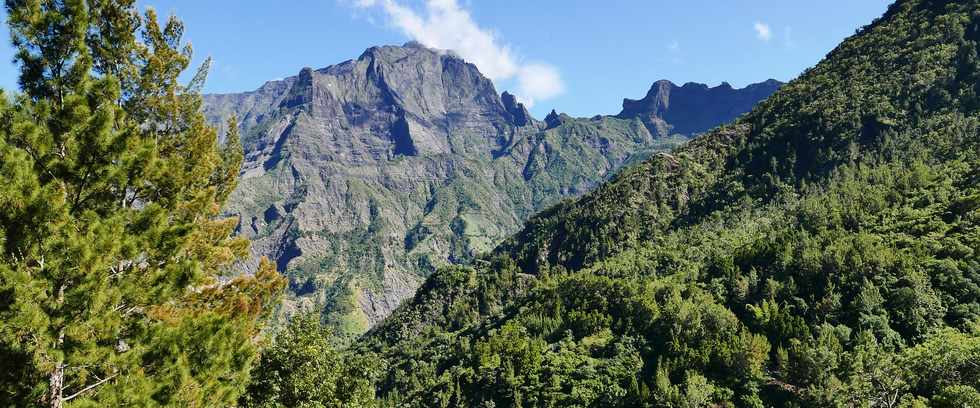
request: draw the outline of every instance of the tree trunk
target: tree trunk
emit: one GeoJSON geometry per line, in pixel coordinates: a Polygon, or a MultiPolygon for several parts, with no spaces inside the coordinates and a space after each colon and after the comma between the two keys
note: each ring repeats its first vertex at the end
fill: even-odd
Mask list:
{"type": "Polygon", "coordinates": [[[63,404],[64,368],[64,363],[59,362],[54,370],[51,374],[49,380],[49,407],[54,408],[61,408],[63,404]]]}
{"type": "MultiPolygon", "coordinates": [[[[48,405],[52,408],[60,408],[63,406],[64,378],[64,373],[65,365],[63,361],[58,361],[54,369],[51,373],[49,379],[49,384],[48,405]]],[[[63,347],[64,341],[64,327],[62,326],[58,331],[58,336],[56,346],[59,350],[63,347]]],[[[59,285],[58,296],[57,300],[59,309],[64,302],[64,285],[59,285]]]]}

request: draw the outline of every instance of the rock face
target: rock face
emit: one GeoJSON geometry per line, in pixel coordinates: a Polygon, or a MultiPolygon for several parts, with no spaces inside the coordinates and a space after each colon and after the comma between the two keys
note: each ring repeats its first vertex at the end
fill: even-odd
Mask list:
{"type": "Polygon", "coordinates": [[[488,250],[517,229],[530,215],[565,198],[586,192],[625,164],[676,145],[686,139],[648,130],[643,114],[579,119],[554,113],[546,123],[534,119],[512,94],[500,93],[474,66],[453,55],[412,44],[369,48],[359,58],[318,70],[305,68],[296,76],[268,83],[250,93],[205,96],[205,112],[216,124],[233,114],[239,116],[246,156],[241,181],[226,210],[240,217],[239,233],[252,239],[254,259],[241,267],[246,272],[254,270],[260,256],[270,257],[289,280],[289,294],[281,312],[285,316],[298,311],[318,311],[342,335],[356,336],[389,314],[401,301],[411,296],[422,280],[438,266],[470,260],[474,254],[488,250]]]}
{"type": "Polygon", "coordinates": [[[726,82],[716,87],[709,87],[704,84],[690,83],[680,86],[666,80],[655,82],[644,98],[638,100],[624,99],[622,112],[617,116],[624,119],[639,118],[657,135],[664,136],[671,134],[696,135],[707,131],[723,123],[728,123],[750,110],[755,104],[776,92],[784,83],[771,79],[764,82],[750,85],[741,89],[736,89],[726,82]]]}

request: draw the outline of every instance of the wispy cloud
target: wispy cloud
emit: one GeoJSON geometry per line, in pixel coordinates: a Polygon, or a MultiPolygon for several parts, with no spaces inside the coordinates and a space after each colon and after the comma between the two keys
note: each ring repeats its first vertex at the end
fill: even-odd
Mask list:
{"type": "Polygon", "coordinates": [[[680,45],[678,41],[675,40],[669,43],[668,43],[666,47],[668,51],[668,61],[675,65],[684,63],[684,59],[680,56],[681,54],[680,45]]]}
{"type": "Polygon", "coordinates": [[[786,26],[785,29],[785,44],[787,48],[795,48],[796,45],[793,39],[792,27],[790,26],[786,26]]]}
{"type": "Polygon", "coordinates": [[[769,25],[762,22],[756,22],[753,27],[756,32],[757,39],[768,42],[772,37],[772,33],[771,29],[769,25]]]}
{"type": "Polygon", "coordinates": [[[460,6],[456,0],[426,0],[423,9],[418,11],[395,0],[351,0],[356,8],[377,8],[383,11],[392,25],[414,40],[431,48],[451,50],[475,65],[492,80],[503,80],[516,79],[518,89],[514,91],[519,99],[529,107],[538,101],[555,97],[564,91],[564,84],[556,67],[543,63],[525,62],[514,53],[509,45],[503,43],[489,30],[478,25],[467,10],[460,6]]]}

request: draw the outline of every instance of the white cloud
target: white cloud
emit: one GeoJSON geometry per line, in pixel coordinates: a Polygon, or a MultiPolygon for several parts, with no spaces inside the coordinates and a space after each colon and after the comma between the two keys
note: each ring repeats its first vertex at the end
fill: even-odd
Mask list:
{"type": "Polygon", "coordinates": [[[676,41],[671,42],[667,47],[671,52],[675,52],[679,50],[680,46],[679,42],[675,40],[676,41]]]}
{"type": "Polygon", "coordinates": [[[763,41],[769,41],[772,37],[772,33],[771,29],[769,25],[761,22],[756,22],[753,27],[756,32],[757,38],[763,41]]]}
{"type": "Polygon", "coordinates": [[[552,66],[545,64],[531,63],[521,67],[517,75],[519,96],[528,107],[533,106],[536,101],[549,99],[559,95],[564,91],[564,86],[557,69],[552,66]]]}
{"type": "Polygon", "coordinates": [[[354,6],[361,8],[378,7],[386,14],[392,24],[410,38],[431,48],[450,50],[477,66],[483,74],[493,80],[517,79],[518,88],[515,92],[518,98],[529,107],[537,101],[552,98],[562,93],[565,88],[557,69],[553,66],[541,63],[525,63],[518,58],[507,44],[502,44],[492,32],[478,25],[467,10],[459,6],[456,0],[425,0],[424,15],[396,0],[353,0],[354,6]]]}

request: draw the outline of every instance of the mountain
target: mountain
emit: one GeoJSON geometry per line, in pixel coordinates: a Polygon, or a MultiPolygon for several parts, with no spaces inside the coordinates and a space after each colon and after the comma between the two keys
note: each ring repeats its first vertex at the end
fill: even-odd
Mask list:
{"type": "MultiPolygon", "coordinates": [[[[305,68],[296,76],[267,83],[254,92],[205,96],[205,113],[215,124],[234,114],[240,119],[246,155],[242,178],[225,211],[240,216],[239,233],[253,240],[253,254],[271,258],[290,283],[283,316],[300,311],[320,311],[340,335],[355,336],[384,318],[405,299],[412,296],[425,277],[443,265],[468,262],[478,253],[489,251],[537,211],[588,191],[629,162],[637,162],[684,141],[687,135],[664,131],[650,132],[640,116],[601,116],[583,120],[554,112],[544,122],[534,119],[513,94],[499,93],[475,66],[450,53],[431,50],[413,42],[402,46],[373,47],[354,60],[317,70],[305,68]]],[[[749,110],[746,98],[764,99],[769,94],[754,91],[730,101],[741,103],[720,109],[733,115],[749,110]]],[[[707,116],[696,119],[699,130],[722,124],[707,116]]],[[[668,111],[681,117],[696,117],[695,113],[681,114],[678,106],[668,111]]],[[[699,100],[724,105],[712,101],[712,94],[698,95],[699,100]]],[[[700,109],[691,99],[682,109],[700,109]]],[[[258,261],[241,266],[251,272],[258,261]]]]}
{"type": "Polygon", "coordinates": [[[765,99],[779,89],[784,84],[771,78],[764,82],[750,85],[742,89],[736,89],[726,82],[716,87],[709,87],[703,84],[689,83],[679,86],[667,80],[657,81],[643,98],[639,100],[624,99],[623,109],[617,117],[627,119],[637,118],[644,122],[652,132],[663,137],[675,133],[690,135],[701,134],[723,123],[729,123],[750,110],[760,101],[765,99]]]}
{"type": "MultiPolygon", "coordinates": [[[[519,232],[469,266],[444,267],[428,278],[415,296],[348,350],[382,368],[372,380],[383,406],[575,406],[632,407],[727,406],[853,406],[954,407],[977,406],[980,395],[980,193],[980,5],[979,1],[903,0],[890,6],[885,15],[843,42],[823,60],[733,123],[711,130],[671,152],[663,152],[622,171],[590,193],[556,205],[531,218],[519,232]]],[[[678,89],[662,82],[644,101],[627,102],[622,116],[670,120],[678,89]]]]}

